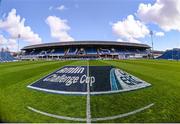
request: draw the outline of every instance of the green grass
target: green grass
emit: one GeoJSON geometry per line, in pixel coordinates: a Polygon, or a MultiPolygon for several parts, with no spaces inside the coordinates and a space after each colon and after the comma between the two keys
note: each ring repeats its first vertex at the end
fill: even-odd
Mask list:
{"type": "Polygon", "coordinates": [[[112,120],[99,122],[180,122],[180,62],[173,61],[157,60],[113,60],[115,61],[107,60],[96,60],[92,61],[37,61],[30,61],[7,63],[1,63],[0,66],[0,120],[3,122],[72,122],[70,121],[56,119],[35,113],[27,109],[27,106],[31,106],[47,112],[65,116],[86,118],[86,96],[68,95],[63,95],[47,93],[30,89],[26,87],[29,84],[50,73],[55,70],[56,70],[65,65],[112,65],[122,69],[152,84],[152,86],[144,89],[136,90],[131,92],[127,92],[115,94],[91,96],[91,110],[92,118],[99,117],[103,117],[116,115],[129,112],[147,105],[151,103],[155,103],[155,105],[148,109],[142,112],[123,118],[112,120]]]}

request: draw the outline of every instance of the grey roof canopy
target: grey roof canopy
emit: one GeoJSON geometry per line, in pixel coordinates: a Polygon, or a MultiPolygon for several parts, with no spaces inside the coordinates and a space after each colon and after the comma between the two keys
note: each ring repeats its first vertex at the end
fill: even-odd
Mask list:
{"type": "Polygon", "coordinates": [[[85,46],[92,45],[90,46],[94,45],[107,46],[105,45],[110,46],[122,46],[137,47],[150,48],[150,46],[145,44],[134,43],[126,42],[125,42],[109,41],[69,41],[65,42],[61,42],[47,43],[32,45],[27,46],[21,49],[24,50],[30,49],[41,48],[50,47],[65,46],[85,46]]]}

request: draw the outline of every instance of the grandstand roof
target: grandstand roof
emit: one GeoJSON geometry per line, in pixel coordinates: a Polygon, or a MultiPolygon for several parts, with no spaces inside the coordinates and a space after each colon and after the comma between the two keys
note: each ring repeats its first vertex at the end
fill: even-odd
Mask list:
{"type": "Polygon", "coordinates": [[[62,42],[46,43],[33,45],[27,46],[21,49],[24,50],[29,49],[40,48],[49,47],[64,46],[80,46],[80,45],[85,46],[92,45],[90,46],[94,45],[98,45],[107,46],[105,45],[110,46],[108,45],[115,46],[124,46],[137,47],[150,48],[150,46],[149,45],[136,43],[125,42],[109,41],[70,41],[66,42],[62,42]]]}

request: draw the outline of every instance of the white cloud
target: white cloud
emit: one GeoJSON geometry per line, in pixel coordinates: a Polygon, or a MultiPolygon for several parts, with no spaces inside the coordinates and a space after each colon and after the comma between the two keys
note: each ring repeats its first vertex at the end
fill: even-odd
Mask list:
{"type": "Polygon", "coordinates": [[[124,40],[119,38],[119,39],[116,40],[119,42],[125,42],[136,43],[140,43],[142,42],[133,38],[131,38],[124,40]]]}
{"type": "Polygon", "coordinates": [[[112,24],[112,28],[113,32],[121,38],[123,38],[128,41],[135,42],[141,42],[135,39],[141,38],[145,38],[144,37],[149,34],[149,31],[145,24],[144,24],[138,20],[135,20],[133,15],[129,15],[126,19],[122,21],[118,21],[118,22],[112,24]]]}
{"type": "Polygon", "coordinates": [[[112,30],[113,28],[114,33],[121,37],[128,38],[132,38],[130,37],[137,38],[141,38],[145,37],[145,34],[146,36],[149,32],[148,28],[144,24],[137,20],[135,20],[133,15],[130,15],[127,17],[128,18],[122,21],[119,21],[115,23],[112,26],[112,30]]]}
{"type": "Polygon", "coordinates": [[[5,45],[7,43],[7,39],[2,35],[0,33],[0,46],[5,45]]]}
{"type": "Polygon", "coordinates": [[[16,40],[14,39],[9,39],[7,43],[7,48],[8,48],[12,51],[17,51],[17,49],[18,45],[16,40]]]}
{"type": "Polygon", "coordinates": [[[156,1],[153,5],[149,4],[145,4],[141,3],[139,6],[137,13],[138,17],[143,21],[147,23],[153,23],[158,25],[165,31],[176,30],[180,31],[180,0],[156,0],[156,1]]]}
{"type": "Polygon", "coordinates": [[[49,25],[51,33],[51,36],[59,41],[73,41],[74,39],[67,33],[70,29],[70,28],[67,24],[67,20],[64,20],[55,16],[48,16],[46,20],[46,23],[49,25]]]}
{"type": "Polygon", "coordinates": [[[155,35],[160,37],[164,36],[164,33],[162,32],[156,32],[155,35]]]}
{"type": "Polygon", "coordinates": [[[4,21],[2,20],[0,20],[0,29],[4,30],[4,31],[8,32],[11,38],[12,39],[16,39],[20,33],[21,37],[21,39],[24,41],[26,41],[31,44],[34,44],[41,43],[42,39],[39,36],[39,35],[33,32],[30,26],[25,26],[25,19],[20,17],[19,15],[16,15],[16,9],[12,9],[9,13],[7,17],[4,21]]]}
{"type": "Polygon", "coordinates": [[[4,48],[4,49],[8,48],[12,51],[17,51],[17,43],[15,39],[7,39],[2,35],[0,35],[0,48],[4,48]]]}
{"type": "Polygon", "coordinates": [[[62,11],[68,9],[65,5],[60,5],[56,7],[51,6],[50,5],[48,9],[51,11],[52,10],[57,10],[62,11]]]}
{"type": "Polygon", "coordinates": [[[56,9],[61,11],[67,9],[64,5],[59,5],[61,6],[56,7],[56,9]]]}

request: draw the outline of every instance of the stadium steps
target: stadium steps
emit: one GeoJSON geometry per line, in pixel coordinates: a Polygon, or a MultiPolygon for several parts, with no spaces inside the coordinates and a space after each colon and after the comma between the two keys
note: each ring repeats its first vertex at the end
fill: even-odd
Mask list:
{"type": "Polygon", "coordinates": [[[157,58],[159,59],[163,59],[176,60],[180,59],[180,49],[174,49],[170,50],[167,50],[164,54],[157,58]]]}
{"type": "Polygon", "coordinates": [[[0,62],[10,62],[16,60],[9,52],[0,52],[0,62]]]}

